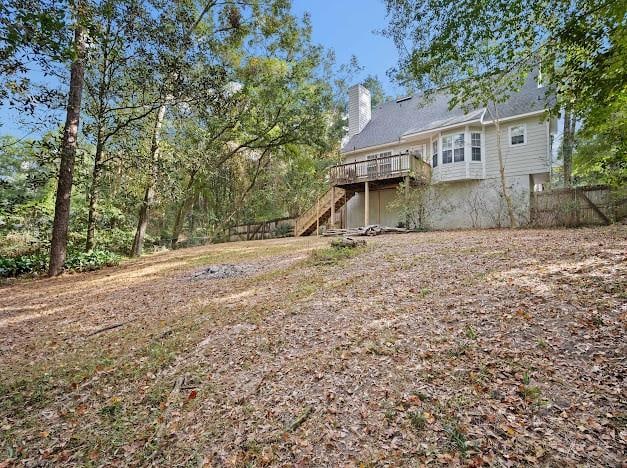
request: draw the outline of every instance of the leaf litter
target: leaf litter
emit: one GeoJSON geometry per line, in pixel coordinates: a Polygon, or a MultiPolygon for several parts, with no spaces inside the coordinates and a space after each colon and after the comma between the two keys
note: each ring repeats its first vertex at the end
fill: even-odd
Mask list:
{"type": "Polygon", "coordinates": [[[296,465],[300,466],[499,465],[619,465],[625,461],[627,439],[625,393],[625,330],[627,315],[627,233],[623,226],[570,230],[464,231],[376,237],[361,254],[326,266],[307,261],[308,251],[328,245],[324,240],[312,238],[228,244],[178,251],[104,271],[52,280],[25,282],[1,290],[0,333],[0,462],[6,465],[87,464],[245,466],[296,465]],[[203,262],[208,265],[256,265],[256,272],[212,281],[179,281],[196,273],[203,262]],[[113,321],[126,325],[85,337],[113,321]]]}

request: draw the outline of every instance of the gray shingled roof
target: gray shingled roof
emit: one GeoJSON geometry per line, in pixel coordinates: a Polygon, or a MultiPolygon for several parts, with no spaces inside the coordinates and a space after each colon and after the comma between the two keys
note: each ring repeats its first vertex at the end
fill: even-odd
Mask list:
{"type": "MultiPolygon", "coordinates": [[[[398,141],[405,135],[479,119],[483,113],[483,108],[466,113],[461,108],[448,109],[449,95],[441,94],[435,94],[426,99],[421,93],[401,102],[389,101],[372,110],[372,119],[359,134],[353,136],[342,148],[342,153],[398,141]]],[[[520,91],[512,95],[507,102],[499,105],[499,118],[505,118],[545,109],[545,89],[537,87],[535,76],[530,75],[525,84],[520,91]]]]}

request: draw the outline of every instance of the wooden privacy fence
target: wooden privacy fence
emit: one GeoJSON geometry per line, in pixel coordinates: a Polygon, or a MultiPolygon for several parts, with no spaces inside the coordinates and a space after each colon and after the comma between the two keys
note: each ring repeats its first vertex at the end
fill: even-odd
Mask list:
{"type": "Polygon", "coordinates": [[[532,225],[539,227],[595,225],[608,224],[624,215],[625,200],[618,202],[614,200],[608,186],[591,186],[589,187],[581,187],[554,189],[542,192],[532,192],[530,201],[531,217],[532,225]]]}
{"type": "Polygon", "coordinates": [[[286,217],[272,220],[245,224],[230,227],[228,230],[228,242],[245,240],[266,239],[281,237],[289,237],[294,235],[294,230],[295,218],[286,217]]]}

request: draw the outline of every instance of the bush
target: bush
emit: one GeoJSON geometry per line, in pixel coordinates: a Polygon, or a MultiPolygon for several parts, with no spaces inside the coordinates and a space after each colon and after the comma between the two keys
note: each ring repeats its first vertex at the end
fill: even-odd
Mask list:
{"type": "Polygon", "coordinates": [[[40,251],[35,253],[27,254],[14,257],[0,257],[0,277],[15,277],[25,275],[41,273],[41,272],[46,271],[48,263],[48,254],[40,251]]]}
{"type": "MultiPolygon", "coordinates": [[[[0,277],[8,278],[29,275],[38,275],[47,271],[48,263],[48,253],[43,251],[14,257],[0,257],[0,277]]],[[[110,266],[117,265],[122,257],[112,252],[105,250],[94,250],[89,252],[71,253],[67,256],[64,266],[65,270],[70,271],[80,272],[96,270],[106,266],[110,266]]]]}
{"type": "Polygon", "coordinates": [[[64,267],[67,270],[80,272],[96,270],[108,266],[113,266],[118,264],[120,260],[120,256],[108,250],[92,250],[92,251],[73,254],[68,255],[65,262],[64,267]]]}

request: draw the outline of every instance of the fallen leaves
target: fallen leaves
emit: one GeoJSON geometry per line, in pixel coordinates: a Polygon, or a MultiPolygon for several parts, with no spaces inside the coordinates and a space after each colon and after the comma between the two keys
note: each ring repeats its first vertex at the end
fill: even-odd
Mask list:
{"type": "Polygon", "coordinates": [[[347,466],[450,464],[474,466],[535,464],[552,465],[620,464],[627,447],[627,414],[624,401],[625,349],[627,267],[623,258],[627,242],[624,228],[544,231],[472,231],[377,237],[367,252],[336,265],[299,263],[303,250],[318,246],[316,238],[255,242],[178,251],[158,260],[147,259],[109,271],[107,279],[96,273],[9,288],[1,291],[11,308],[40,311],[40,317],[0,329],[0,349],[3,353],[0,405],[1,452],[13,457],[3,464],[126,465],[159,464],[254,465],[347,466]],[[192,270],[214,264],[237,263],[239,259],[255,265],[256,276],[188,281],[192,270]],[[85,331],[136,318],[129,324],[85,340],[85,331]],[[252,261],[271,245],[274,257],[252,261]],[[55,314],[63,304],[73,304],[74,313],[55,314]],[[210,250],[214,263],[199,259],[210,250]],[[227,258],[238,249],[247,256],[227,258]],[[19,377],[16,368],[32,373],[19,377]],[[168,270],[167,260],[178,266],[168,270]]]}

